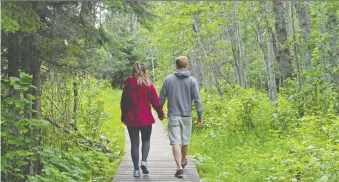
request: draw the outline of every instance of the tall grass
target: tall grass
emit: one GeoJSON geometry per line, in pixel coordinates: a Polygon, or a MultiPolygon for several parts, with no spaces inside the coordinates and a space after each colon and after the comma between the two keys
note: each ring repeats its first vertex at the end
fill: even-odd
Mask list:
{"type": "MultiPolygon", "coordinates": [[[[121,112],[120,108],[121,90],[113,90],[109,88],[104,89],[100,98],[103,99],[104,103],[104,111],[109,114],[109,119],[105,120],[102,128],[101,129],[102,133],[110,139],[113,140],[112,142],[116,144],[117,145],[112,146],[112,149],[118,153],[119,153],[119,156],[124,156],[119,152],[124,151],[125,142],[124,127],[124,126],[121,121],[121,112]]],[[[117,160],[114,160],[114,164],[112,174],[116,174],[115,173],[121,161],[121,158],[117,160]]]]}

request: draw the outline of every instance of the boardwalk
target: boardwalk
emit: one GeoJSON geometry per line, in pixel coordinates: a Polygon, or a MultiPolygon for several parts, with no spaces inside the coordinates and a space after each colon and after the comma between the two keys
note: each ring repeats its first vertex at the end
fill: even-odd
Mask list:
{"type": "Polygon", "coordinates": [[[142,172],[139,178],[133,178],[133,166],[130,155],[130,140],[126,131],[126,153],[123,160],[120,165],[114,177],[113,182],[131,182],[138,181],[142,182],[147,181],[155,182],[160,181],[173,182],[182,181],[199,182],[199,176],[197,172],[196,167],[193,161],[191,156],[188,157],[188,164],[184,170],[184,178],[180,179],[176,178],[174,174],[176,170],[176,165],[172,153],[171,147],[169,144],[169,140],[162,124],[161,121],[157,120],[153,127],[151,139],[151,147],[148,159],[148,168],[150,172],[148,175],[143,175],[142,172]]]}

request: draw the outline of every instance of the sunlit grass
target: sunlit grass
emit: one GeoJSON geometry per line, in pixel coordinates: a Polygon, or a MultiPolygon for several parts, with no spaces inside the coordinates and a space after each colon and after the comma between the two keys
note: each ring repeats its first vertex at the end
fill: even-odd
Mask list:
{"type": "Polygon", "coordinates": [[[99,101],[101,98],[104,102],[104,111],[109,115],[108,119],[104,120],[103,123],[104,123],[102,128],[101,129],[102,134],[111,140],[112,145],[111,146],[112,151],[116,152],[120,157],[121,158],[113,160],[112,171],[112,175],[114,175],[116,171],[120,164],[122,157],[125,153],[120,151],[124,151],[125,138],[124,131],[124,126],[121,122],[121,114],[120,107],[121,91],[119,90],[113,90],[110,88],[105,88],[107,89],[103,90],[101,95],[100,96],[99,101]]]}

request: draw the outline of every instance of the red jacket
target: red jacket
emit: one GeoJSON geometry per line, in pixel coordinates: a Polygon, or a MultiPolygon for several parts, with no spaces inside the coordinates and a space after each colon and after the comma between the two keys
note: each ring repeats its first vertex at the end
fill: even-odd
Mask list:
{"type": "Polygon", "coordinates": [[[152,114],[151,109],[151,104],[157,113],[159,118],[163,118],[164,114],[155,88],[153,84],[149,86],[141,85],[137,85],[137,81],[135,77],[131,76],[124,83],[124,87],[121,100],[121,108],[122,114],[121,121],[125,123],[128,126],[147,126],[152,125],[155,121],[152,114]]]}

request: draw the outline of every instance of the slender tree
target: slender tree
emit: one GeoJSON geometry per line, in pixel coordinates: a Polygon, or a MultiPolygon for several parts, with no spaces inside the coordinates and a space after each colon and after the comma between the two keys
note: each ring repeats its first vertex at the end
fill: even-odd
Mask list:
{"type": "Polygon", "coordinates": [[[278,59],[280,75],[280,79],[282,83],[282,85],[286,87],[287,86],[286,79],[292,75],[292,67],[290,54],[287,33],[286,21],[284,13],[283,1],[279,0],[274,0],[273,3],[273,8],[275,19],[275,29],[278,42],[279,59],[278,59]]]}

